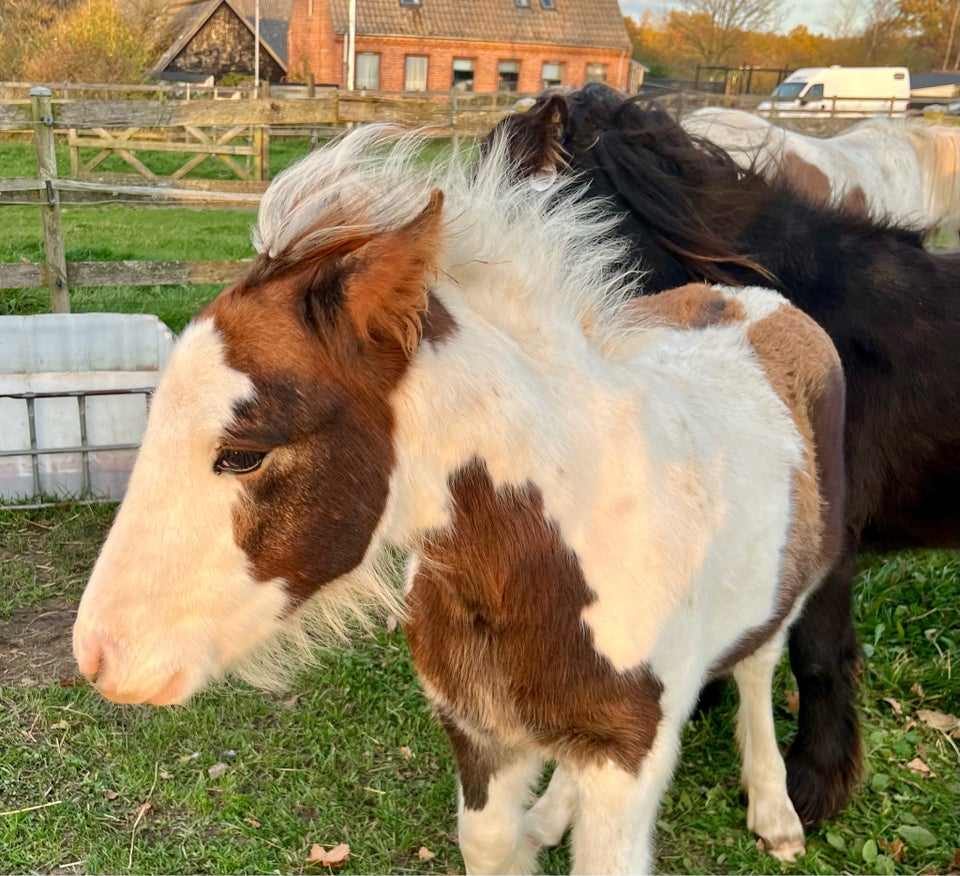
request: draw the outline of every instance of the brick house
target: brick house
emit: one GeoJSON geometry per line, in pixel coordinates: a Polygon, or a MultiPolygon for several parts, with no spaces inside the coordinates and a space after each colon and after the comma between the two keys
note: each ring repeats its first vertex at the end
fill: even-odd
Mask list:
{"type": "MultiPolygon", "coordinates": [[[[354,88],[393,91],[506,91],[533,93],[551,85],[581,86],[588,81],[598,80],[623,89],[628,86],[631,46],[617,0],[356,0],[354,88]]],[[[288,81],[302,81],[311,73],[316,83],[346,87],[349,0],[294,0],[288,30],[288,81]]]]}
{"type": "MultiPolygon", "coordinates": [[[[153,68],[153,75],[162,80],[219,82],[224,75],[231,74],[253,77],[256,66],[256,20],[257,0],[208,0],[184,5],[176,14],[171,26],[176,38],[153,68]]],[[[280,82],[287,77],[287,32],[294,0],[259,0],[259,24],[260,38],[259,69],[261,81],[280,82]]]]}

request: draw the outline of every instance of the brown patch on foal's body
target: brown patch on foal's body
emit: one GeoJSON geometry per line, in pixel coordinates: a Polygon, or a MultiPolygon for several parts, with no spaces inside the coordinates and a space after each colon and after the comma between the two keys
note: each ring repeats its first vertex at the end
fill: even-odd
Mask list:
{"type": "Polygon", "coordinates": [[[786,302],[779,310],[747,327],[747,337],[774,391],[790,410],[803,442],[804,456],[802,467],[795,472],[792,494],[794,517],[782,561],[777,610],[765,624],[746,632],[710,672],[715,675],[726,672],[775,633],[805,590],[818,585],[839,556],[843,535],[843,517],[845,494],[845,473],[843,447],[845,384],[840,360],[827,334],[801,311],[786,302]]]}
{"type": "Polygon", "coordinates": [[[578,764],[611,761],[634,773],[653,743],[660,717],[660,683],[645,667],[620,674],[594,649],[591,632],[581,623],[582,610],[595,600],[573,553],[544,515],[541,493],[534,484],[496,489],[483,462],[478,459],[450,477],[453,517],[449,528],[429,535],[422,548],[407,602],[406,632],[416,669],[433,697],[457,757],[466,806],[483,809],[490,777],[517,752],[531,749],[578,764]]]}
{"type": "Polygon", "coordinates": [[[659,322],[673,327],[702,328],[745,321],[747,317],[740,301],[726,297],[717,288],[704,284],[693,283],[653,295],[640,297],[632,300],[625,306],[625,316],[644,324],[651,322],[659,322]]]}
{"type": "MultiPolygon", "coordinates": [[[[789,409],[804,443],[804,467],[796,473],[792,498],[795,515],[783,561],[777,610],[765,624],[746,632],[727,654],[710,670],[713,676],[725,673],[774,634],[810,581],[824,575],[838,557],[842,540],[842,521],[845,493],[843,438],[845,384],[839,358],[825,332],[795,307],[785,302],[776,312],[746,327],[746,335],[773,389],[789,409]]],[[[745,322],[749,319],[742,302],[718,289],[705,284],[690,284],[630,302],[626,313],[642,324],[659,321],[673,327],[696,329],[745,322]]]]}

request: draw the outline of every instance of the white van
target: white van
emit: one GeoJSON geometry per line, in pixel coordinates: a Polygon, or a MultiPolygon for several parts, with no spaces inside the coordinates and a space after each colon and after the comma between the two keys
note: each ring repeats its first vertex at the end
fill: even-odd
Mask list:
{"type": "Polygon", "coordinates": [[[901,116],[906,113],[910,96],[910,75],[907,67],[844,67],[836,65],[830,67],[802,68],[792,73],[776,87],[770,98],[757,107],[758,114],[768,117],[824,117],[833,116],[843,118],[867,117],[879,114],[901,116]]]}

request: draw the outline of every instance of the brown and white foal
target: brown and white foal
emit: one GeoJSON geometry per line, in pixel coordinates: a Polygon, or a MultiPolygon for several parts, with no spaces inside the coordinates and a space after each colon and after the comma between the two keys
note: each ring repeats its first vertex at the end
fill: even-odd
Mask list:
{"type": "Polygon", "coordinates": [[[260,208],[257,261],[246,279],[223,292],[185,331],[160,382],[130,487],[82,599],[74,635],[76,659],[104,695],[121,702],[180,703],[226,669],[270,662],[275,637],[371,601],[397,600],[399,586],[376,574],[377,558],[388,545],[406,550],[405,629],[422,683],[450,739],[458,767],[460,844],[470,872],[528,872],[539,850],[572,826],[572,864],[576,872],[638,872],[650,868],[656,811],[676,761],[681,729],[706,678],[732,669],[743,696],[738,722],[750,826],[774,855],[790,859],[803,849],[802,828],[788,797],[771,712],[771,676],[790,622],[833,560],[841,511],[843,382],[837,356],[824,332],[775,293],[696,286],[630,301],[632,279],[615,272],[623,253],[599,207],[569,191],[544,199],[513,178],[497,148],[474,179],[454,162],[432,176],[414,158],[418,142],[368,126],[309,156],[273,183],[260,208]],[[551,759],[558,765],[546,794],[531,807],[531,787],[551,759]]]}

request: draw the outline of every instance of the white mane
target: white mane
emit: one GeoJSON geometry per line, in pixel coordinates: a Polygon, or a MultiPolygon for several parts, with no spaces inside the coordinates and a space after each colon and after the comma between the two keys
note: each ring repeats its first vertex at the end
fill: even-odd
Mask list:
{"type": "Polygon", "coordinates": [[[638,277],[624,272],[629,247],[614,232],[618,218],[600,201],[585,199],[571,179],[556,179],[547,193],[536,191],[529,180],[515,180],[502,143],[497,143],[475,170],[456,154],[427,166],[419,155],[426,138],[383,125],[366,125],[352,131],[330,145],[313,152],[279,175],[262,198],[253,241],[258,251],[274,256],[282,251],[307,253],[314,248],[357,235],[382,233],[404,226],[425,208],[432,188],[442,188],[445,198],[446,245],[439,269],[455,283],[447,284],[467,307],[508,331],[519,327],[508,323],[522,311],[570,319],[586,327],[598,346],[616,335],[615,322],[620,303],[633,294],[638,277]],[[471,283],[471,266],[483,266],[486,283],[471,283]],[[500,273],[505,282],[492,286],[489,275],[500,273]]]}

